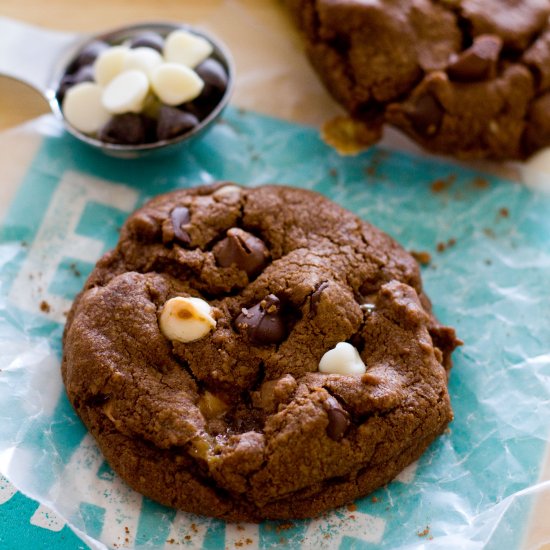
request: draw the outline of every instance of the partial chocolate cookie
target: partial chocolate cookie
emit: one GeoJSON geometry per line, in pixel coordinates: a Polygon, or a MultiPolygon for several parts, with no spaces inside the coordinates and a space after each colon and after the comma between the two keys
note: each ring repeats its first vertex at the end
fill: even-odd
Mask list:
{"type": "Polygon", "coordinates": [[[65,328],[62,373],[69,399],[96,440],[113,469],[135,489],[161,503],[195,513],[233,520],[310,517],[355,499],[390,481],[402,468],[419,457],[453,417],[446,386],[452,351],[459,343],[453,329],[439,325],[424,294],[416,261],[388,236],[322,196],[309,191],[274,185],[252,188],[222,183],[174,192],[154,198],[125,221],[117,247],[100,260],[73,305],[65,328]]]}
{"type": "MultiPolygon", "coordinates": [[[[364,3],[351,0],[285,0],[305,38],[306,52],[327,88],[359,124],[355,134],[374,142],[381,136],[383,124],[388,123],[402,130],[428,150],[464,158],[521,159],[550,144],[550,115],[538,116],[550,91],[550,0],[379,0],[364,3]]],[[[345,125],[332,124],[326,127],[335,136],[345,125]]]]}

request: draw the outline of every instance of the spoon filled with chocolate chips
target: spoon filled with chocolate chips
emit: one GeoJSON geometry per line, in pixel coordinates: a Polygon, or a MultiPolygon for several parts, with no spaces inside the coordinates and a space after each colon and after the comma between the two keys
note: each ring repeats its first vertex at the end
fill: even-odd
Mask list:
{"type": "Polygon", "coordinates": [[[0,51],[13,53],[0,56],[0,74],[16,78],[36,88],[47,100],[54,114],[71,134],[81,141],[113,156],[131,158],[149,154],[176,150],[205,131],[219,116],[228,102],[234,78],[233,62],[227,48],[213,37],[188,25],[169,23],[142,23],[87,37],[80,35],[48,31],[0,17],[0,51]]]}

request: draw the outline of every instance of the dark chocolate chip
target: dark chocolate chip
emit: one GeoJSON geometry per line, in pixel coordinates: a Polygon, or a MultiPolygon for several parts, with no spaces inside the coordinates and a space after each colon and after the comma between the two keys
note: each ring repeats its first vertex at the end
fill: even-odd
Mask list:
{"type": "Polygon", "coordinates": [[[75,80],[75,83],[88,82],[93,82],[95,78],[95,74],[93,65],[85,65],[81,67],[77,71],[73,76],[75,80]]]}
{"type": "Polygon", "coordinates": [[[183,104],[179,107],[195,114],[199,120],[203,120],[213,111],[220,101],[226,89],[228,76],[223,66],[217,61],[213,59],[207,59],[195,69],[197,73],[204,80],[205,85],[201,93],[197,98],[190,102],[183,104]]]}
{"type": "Polygon", "coordinates": [[[502,41],[499,37],[491,35],[483,35],[476,38],[471,47],[459,54],[453,54],[450,59],[447,69],[447,73],[452,80],[466,82],[483,80],[493,77],[496,71],[496,65],[502,46],[502,41]]]}
{"type": "Polygon", "coordinates": [[[146,142],[146,124],[143,116],[136,113],[125,113],[113,116],[98,132],[98,139],[110,143],[134,145],[146,142]]]}
{"type": "Polygon", "coordinates": [[[175,208],[171,212],[171,219],[173,227],[174,233],[175,238],[182,243],[186,245],[190,244],[191,240],[189,233],[182,228],[190,222],[190,213],[188,207],[180,206],[175,208]]]}
{"type": "Polygon", "coordinates": [[[158,118],[156,132],[156,136],[158,140],[163,140],[171,138],[184,133],[194,128],[199,122],[198,118],[191,113],[183,111],[174,107],[162,105],[158,112],[158,118]]]}
{"type": "Polygon", "coordinates": [[[264,300],[250,308],[243,308],[241,313],[236,320],[236,325],[239,330],[246,331],[252,343],[258,345],[266,345],[279,343],[285,338],[286,332],[286,328],[281,313],[281,305],[279,299],[274,295],[270,293],[264,300]]]}
{"type": "Polygon", "coordinates": [[[150,31],[135,35],[129,42],[129,47],[132,48],[146,47],[151,48],[157,50],[161,55],[163,51],[164,41],[163,37],[157,33],[150,31]]]}
{"type": "Polygon", "coordinates": [[[109,46],[106,42],[102,41],[93,41],[86,45],[79,53],[73,65],[75,69],[79,68],[86,65],[91,65],[101,53],[109,48],[109,46]]]}
{"type": "Polygon", "coordinates": [[[161,232],[161,228],[158,222],[148,214],[140,213],[134,215],[129,221],[127,226],[129,231],[134,237],[143,242],[153,242],[159,238],[161,232]]]}
{"type": "Polygon", "coordinates": [[[436,99],[430,94],[425,94],[416,99],[415,103],[406,110],[406,112],[416,132],[424,136],[431,136],[438,132],[443,116],[443,111],[436,99]]]}
{"type": "Polygon", "coordinates": [[[62,101],[64,96],[69,88],[77,84],[84,82],[94,82],[94,70],[92,65],[84,65],[78,69],[75,73],[65,75],[62,79],[59,86],[57,93],[57,97],[59,101],[62,101]]]}
{"type": "Polygon", "coordinates": [[[227,87],[228,80],[228,76],[226,71],[222,64],[215,59],[209,58],[204,61],[195,68],[196,73],[201,77],[205,84],[205,87],[202,93],[208,95],[217,91],[221,96],[227,87]]]}
{"type": "Polygon", "coordinates": [[[259,273],[266,265],[270,256],[269,251],[263,241],[250,233],[238,228],[231,228],[226,232],[226,237],[214,246],[213,253],[218,263],[221,267],[228,267],[234,264],[240,269],[246,272],[249,277],[252,277],[259,273]]]}
{"type": "Polygon", "coordinates": [[[342,439],[350,424],[349,413],[343,409],[334,397],[330,396],[326,401],[328,421],[329,421],[326,430],[327,436],[335,441],[339,441],[342,439]]]}
{"type": "Polygon", "coordinates": [[[312,315],[316,315],[319,302],[321,298],[322,293],[329,285],[328,281],[324,281],[319,283],[311,295],[310,304],[310,310],[312,315]]]}

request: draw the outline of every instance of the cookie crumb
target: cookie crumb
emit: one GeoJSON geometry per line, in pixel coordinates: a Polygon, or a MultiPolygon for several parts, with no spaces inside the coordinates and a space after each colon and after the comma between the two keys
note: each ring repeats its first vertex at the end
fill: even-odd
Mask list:
{"type": "Polygon", "coordinates": [[[198,529],[195,523],[192,523],[190,527],[191,527],[191,529],[194,533],[198,533],[198,529]]]}
{"type": "Polygon", "coordinates": [[[430,530],[429,526],[425,526],[427,527],[422,531],[417,533],[418,538],[419,537],[423,537],[427,536],[430,532],[430,530]]]}
{"type": "Polygon", "coordinates": [[[239,524],[237,526],[237,530],[240,531],[244,531],[245,529],[245,527],[239,524]]]}
{"type": "Polygon", "coordinates": [[[352,512],[357,511],[357,507],[355,503],[351,503],[353,504],[348,504],[347,507],[346,507],[349,512],[352,512]]]}
{"type": "Polygon", "coordinates": [[[509,216],[509,209],[505,207],[503,207],[499,209],[499,215],[504,218],[508,218],[509,216]]]}
{"type": "Polygon", "coordinates": [[[430,187],[432,192],[436,194],[441,193],[449,189],[456,180],[456,175],[451,175],[445,178],[438,179],[432,182],[430,187]]]}
{"type": "Polygon", "coordinates": [[[81,276],[81,272],[80,271],[77,267],[76,262],[75,264],[74,262],[69,265],[70,270],[76,278],[81,276]]]}
{"type": "Polygon", "coordinates": [[[249,545],[253,543],[253,540],[249,538],[248,537],[245,541],[247,545],[249,545]]]}
{"type": "Polygon", "coordinates": [[[381,136],[381,126],[375,127],[347,116],[336,116],[336,117],[324,123],[321,129],[321,139],[328,145],[333,147],[336,151],[342,155],[355,155],[365,150],[379,140],[381,136]]]}
{"type": "Polygon", "coordinates": [[[430,264],[431,260],[431,256],[429,252],[425,251],[419,251],[411,250],[410,253],[415,259],[420,264],[425,266],[430,264]]]}
{"type": "Polygon", "coordinates": [[[455,238],[450,238],[446,243],[444,242],[438,242],[436,248],[438,253],[439,252],[443,252],[448,248],[453,247],[456,243],[457,242],[455,238]]]}
{"type": "Polygon", "coordinates": [[[190,536],[192,535],[187,535],[183,538],[187,541],[190,541],[192,537],[190,536]]]}
{"type": "Polygon", "coordinates": [[[371,498],[371,502],[373,503],[377,503],[379,499],[375,496],[372,496],[371,498]]]}
{"type": "Polygon", "coordinates": [[[173,544],[175,543],[175,539],[173,538],[169,539],[166,542],[169,544],[173,544]]]}
{"type": "Polygon", "coordinates": [[[477,177],[473,179],[472,183],[475,188],[480,189],[484,189],[488,187],[489,183],[487,179],[481,177],[477,177]]]}
{"type": "Polygon", "coordinates": [[[43,313],[50,313],[51,309],[51,307],[49,303],[47,301],[43,300],[42,300],[39,305],[40,309],[43,313]]]}

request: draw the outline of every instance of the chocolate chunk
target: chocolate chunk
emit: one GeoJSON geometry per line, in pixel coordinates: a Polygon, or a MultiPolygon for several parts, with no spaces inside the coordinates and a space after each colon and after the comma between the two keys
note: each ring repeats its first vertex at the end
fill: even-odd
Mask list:
{"type": "Polygon", "coordinates": [[[129,231],[138,241],[145,242],[153,242],[159,238],[161,229],[159,223],[151,216],[145,213],[138,213],[131,219],[127,225],[129,231]]]}
{"type": "Polygon", "coordinates": [[[326,402],[327,408],[327,414],[329,422],[326,429],[326,432],[329,438],[333,439],[334,441],[338,441],[342,439],[350,424],[349,412],[345,411],[334,397],[330,396],[326,402]]]}
{"type": "Polygon", "coordinates": [[[190,213],[188,208],[183,206],[179,206],[174,208],[171,212],[171,219],[173,227],[174,233],[175,238],[183,244],[188,245],[191,241],[190,235],[182,227],[190,222],[190,213]]]}
{"type": "Polygon", "coordinates": [[[406,113],[411,121],[414,128],[419,134],[426,136],[434,135],[439,129],[443,116],[443,112],[439,104],[431,94],[426,94],[419,97],[413,105],[407,109],[406,113]]]}
{"type": "Polygon", "coordinates": [[[146,136],[147,132],[144,117],[136,113],[125,113],[113,116],[99,131],[97,136],[100,140],[111,143],[134,145],[146,142],[146,136]]]}
{"type": "Polygon", "coordinates": [[[129,47],[132,48],[146,47],[151,48],[157,50],[161,55],[163,51],[164,41],[163,37],[157,33],[149,31],[139,34],[133,37],[129,42],[129,47]]]}
{"type": "Polygon", "coordinates": [[[250,233],[238,228],[232,228],[227,231],[226,237],[214,246],[213,252],[217,262],[222,267],[228,267],[234,264],[240,269],[245,271],[250,278],[256,275],[266,266],[270,255],[269,251],[263,241],[250,233]]]}
{"type": "Polygon", "coordinates": [[[280,343],[285,337],[286,331],[284,322],[280,312],[281,308],[280,300],[274,295],[270,294],[264,300],[250,308],[243,308],[241,314],[237,317],[236,322],[237,328],[247,333],[252,343],[258,345],[266,345],[280,343]]]}
{"type": "Polygon", "coordinates": [[[490,78],[494,76],[496,72],[496,65],[502,46],[502,41],[499,37],[491,35],[483,35],[476,38],[472,46],[458,55],[454,54],[451,56],[447,70],[449,77],[453,80],[465,82],[482,80],[490,78]]]}
{"type": "Polygon", "coordinates": [[[162,105],[158,112],[158,120],[156,130],[156,136],[158,140],[163,140],[171,138],[184,133],[194,128],[199,122],[198,118],[190,112],[183,111],[174,107],[162,105]]]}
{"type": "Polygon", "coordinates": [[[227,86],[227,74],[223,66],[217,61],[213,59],[207,59],[199,65],[196,69],[197,74],[203,79],[205,85],[200,95],[192,101],[181,105],[180,107],[195,114],[200,121],[206,118],[216,107],[223,95],[227,86]]]}
{"type": "Polygon", "coordinates": [[[227,88],[228,76],[226,71],[222,64],[214,59],[210,58],[204,61],[196,67],[195,71],[201,78],[205,84],[202,94],[209,95],[215,94],[222,95],[226,88],[227,88]]]}
{"type": "Polygon", "coordinates": [[[101,53],[109,48],[109,45],[105,42],[96,40],[86,45],[79,53],[74,63],[75,68],[79,68],[86,65],[91,65],[101,53]]]}
{"type": "Polygon", "coordinates": [[[318,306],[322,293],[329,285],[328,281],[324,281],[318,284],[314,291],[311,295],[310,302],[310,311],[312,315],[316,315],[318,306]]]}

